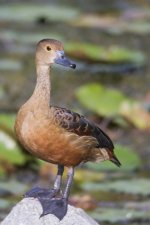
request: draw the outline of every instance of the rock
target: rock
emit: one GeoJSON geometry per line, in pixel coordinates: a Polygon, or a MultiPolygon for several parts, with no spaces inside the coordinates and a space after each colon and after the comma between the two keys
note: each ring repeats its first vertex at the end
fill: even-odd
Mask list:
{"type": "Polygon", "coordinates": [[[40,204],[37,199],[29,198],[25,198],[27,199],[24,199],[15,206],[9,214],[1,223],[1,225],[34,225],[32,224],[41,225],[83,225],[81,224],[88,225],[97,225],[99,224],[95,221],[85,213],[82,209],[73,207],[69,205],[68,207],[68,211],[65,217],[60,222],[58,218],[51,214],[49,214],[41,218],[40,217],[40,216],[42,212],[42,208],[40,204]]]}

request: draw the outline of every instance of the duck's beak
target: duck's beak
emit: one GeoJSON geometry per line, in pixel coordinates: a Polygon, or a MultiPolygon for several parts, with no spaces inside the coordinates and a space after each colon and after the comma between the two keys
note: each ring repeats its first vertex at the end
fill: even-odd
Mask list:
{"type": "Polygon", "coordinates": [[[76,68],[76,64],[73,64],[70,60],[65,57],[64,51],[56,51],[56,58],[54,60],[55,63],[58,64],[62,65],[66,67],[69,67],[75,69],[76,68]]]}

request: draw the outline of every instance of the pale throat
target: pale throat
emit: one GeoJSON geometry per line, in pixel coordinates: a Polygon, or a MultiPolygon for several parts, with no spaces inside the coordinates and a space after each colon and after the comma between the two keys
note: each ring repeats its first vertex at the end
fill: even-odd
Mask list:
{"type": "Polygon", "coordinates": [[[37,64],[36,67],[37,78],[37,82],[33,93],[32,97],[34,100],[34,106],[39,108],[39,109],[44,107],[45,108],[49,108],[50,104],[50,93],[51,89],[50,76],[50,65],[37,64]]]}

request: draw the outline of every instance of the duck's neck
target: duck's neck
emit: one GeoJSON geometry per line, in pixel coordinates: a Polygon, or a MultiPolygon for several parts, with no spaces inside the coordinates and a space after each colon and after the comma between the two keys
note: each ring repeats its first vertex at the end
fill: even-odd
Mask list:
{"type": "Polygon", "coordinates": [[[41,111],[41,110],[43,111],[47,109],[49,109],[50,103],[50,90],[51,86],[50,81],[50,66],[46,65],[37,64],[36,66],[37,80],[36,86],[32,96],[32,100],[34,101],[34,108],[36,108],[36,110],[41,111]]]}

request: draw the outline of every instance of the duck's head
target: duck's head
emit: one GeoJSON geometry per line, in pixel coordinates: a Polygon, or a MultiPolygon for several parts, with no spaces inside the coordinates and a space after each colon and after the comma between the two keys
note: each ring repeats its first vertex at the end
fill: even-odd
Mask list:
{"type": "Polygon", "coordinates": [[[74,69],[76,68],[76,65],[72,63],[69,59],[66,58],[64,52],[63,47],[61,42],[53,39],[43,39],[37,44],[36,51],[36,62],[39,64],[44,65],[48,65],[55,64],[53,63],[59,64],[66,67],[70,67],[74,69]]]}

